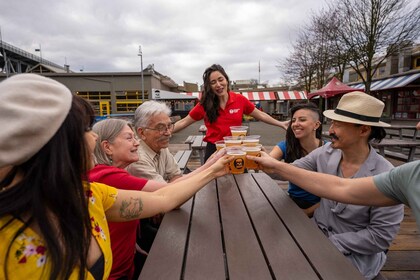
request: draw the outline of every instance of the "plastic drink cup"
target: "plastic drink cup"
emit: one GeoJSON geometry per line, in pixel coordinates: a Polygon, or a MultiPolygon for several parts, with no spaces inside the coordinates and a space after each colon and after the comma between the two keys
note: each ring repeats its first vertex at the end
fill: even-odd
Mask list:
{"type": "MultiPolygon", "coordinates": [[[[261,149],[262,145],[259,145],[259,144],[255,146],[244,146],[243,149],[246,153],[246,155],[257,156],[257,157],[261,156],[261,149]]],[[[253,160],[246,158],[245,161],[245,167],[248,169],[258,170],[258,164],[253,160]]]]}
{"type": "Polygon", "coordinates": [[[251,136],[246,136],[242,141],[243,146],[257,146],[259,143],[260,135],[249,135],[251,136]]]}
{"type": "Polygon", "coordinates": [[[227,149],[227,155],[234,156],[234,158],[229,164],[229,168],[231,173],[234,174],[240,174],[244,173],[245,169],[245,166],[246,152],[241,149],[243,148],[237,147],[230,147],[228,148],[227,149]]]}
{"type": "Polygon", "coordinates": [[[225,136],[224,139],[225,147],[236,146],[240,146],[242,144],[242,140],[237,136],[225,136]]]}
{"type": "Polygon", "coordinates": [[[216,150],[218,151],[223,148],[225,147],[225,142],[224,140],[220,140],[215,142],[216,150]]]}
{"type": "Polygon", "coordinates": [[[246,126],[231,126],[230,128],[232,136],[240,136],[245,137],[247,133],[248,127],[246,126]]]}

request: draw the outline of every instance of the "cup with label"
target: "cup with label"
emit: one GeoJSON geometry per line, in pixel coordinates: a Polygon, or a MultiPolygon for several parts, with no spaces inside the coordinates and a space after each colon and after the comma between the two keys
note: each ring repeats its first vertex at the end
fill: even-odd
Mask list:
{"type": "MultiPolygon", "coordinates": [[[[251,146],[243,146],[242,148],[246,153],[246,155],[249,155],[259,157],[261,156],[261,151],[262,145],[258,144],[259,145],[251,146]]],[[[245,161],[245,167],[248,169],[258,170],[258,164],[253,160],[246,158],[245,161]]]]}
{"type": "Polygon", "coordinates": [[[230,173],[235,174],[240,174],[244,173],[245,169],[246,152],[240,147],[227,147],[227,155],[232,156],[234,156],[234,158],[229,164],[230,173]]]}

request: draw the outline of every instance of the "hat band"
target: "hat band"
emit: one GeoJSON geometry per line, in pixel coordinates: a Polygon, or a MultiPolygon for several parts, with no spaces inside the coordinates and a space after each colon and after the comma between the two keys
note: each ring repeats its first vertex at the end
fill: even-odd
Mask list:
{"type": "Polygon", "coordinates": [[[381,118],[377,117],[372,117],[358,114],[343,110],[339,109],[335,109],[334,112],[337,114],[344,116],[349,117],[363,121],[372,122],[379,122],[381,118]]]}

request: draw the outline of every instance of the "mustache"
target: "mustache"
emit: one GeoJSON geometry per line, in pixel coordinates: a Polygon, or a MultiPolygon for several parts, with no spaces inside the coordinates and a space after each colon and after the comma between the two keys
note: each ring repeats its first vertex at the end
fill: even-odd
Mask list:
{"type": "Polygon", "coordinates": [[[339,136],[338,138],[337,135],[333,133],[330,133],[329,135],[331,139],[339,140],[339,136]]]}
{"type": "Polygon", "coordinates": [[[169,141],[171,137],[172,136],[160,136],[157,140],[158,142],[163,141],[169,141]]]}

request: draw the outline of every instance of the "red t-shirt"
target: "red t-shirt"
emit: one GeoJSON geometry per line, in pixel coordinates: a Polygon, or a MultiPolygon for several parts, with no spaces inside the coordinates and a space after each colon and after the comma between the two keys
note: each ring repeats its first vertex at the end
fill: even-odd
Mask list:
{"type": "Polygon", "coordinates": [[[204,108],[200,103],[195,106],[189,113],[190,117],[197,121],[204,118],[204,122],[207,128],[206,137],[205,135],[204,141],[214,143],[219,140],[223,140],[223,137],[231,135],[230,126],[240,126],[242,123],[243,114],[250,114],[255,109],[255,105],[242,95],[233,92],[229,92],[229,97],[225,109],[219,108],[219,115],[215,122],[211,123],[208,120],[204,108]]]}
{"type": "MultiPolygon", "coordinates": [[[[117,279],[124,276],[129,276],[130,280],[134,272],[134,262],[135,250],[136,236],[139,220],[133,220],[135,221],[123,222],[108,222],[110,232],[112,255],[113,253],[113,264],[109,279],[117,279]]],[[[148,180],[130,175],[126,170],[115,167],[100,164],[95,166],[89,173],[89,181],[102,183],[119,189],[134,190],[141,190],[148,181],[148,180]]]]}

